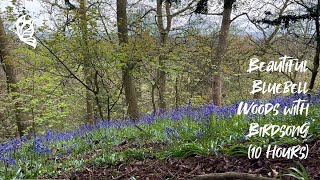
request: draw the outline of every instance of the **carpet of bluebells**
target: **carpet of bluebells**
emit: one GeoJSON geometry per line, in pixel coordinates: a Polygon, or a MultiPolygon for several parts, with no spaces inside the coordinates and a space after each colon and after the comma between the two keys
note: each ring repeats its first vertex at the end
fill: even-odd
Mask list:
{"type": "MultiPolygon", "coordinates": [[[[248,132],[249,123],[258,121],[262,124],[271,122],[281,124],[302,124],[307,121],[311,123],[309,134],[313,137],[318,137],[320,124],[315,121],[320,119],[320,90],[318,93],[310,96],[302,94],[298,94],[282,97],[278,97],[265,101],[252,100],[247,102],[261,104],[265,103],[280,104],[281,108],[292,105],[293,101],[299,99],[309,99],[310,107],[308,116],[301,115],[295,116],[285,116],[281,114],[276,116],[268,115],[237,115],[238,103],[227,106],[219,107],[211,104],[194,107],[191,103],[169,111],[144,116],[134,121],[115,119],[111,121],[100,121],[93,125],[83,125],[71,131],[61,132],[50,130],[46,133],[27,139],[26,137],[11,139],[5,143],[0,145],[0,179],[25,178],[48,177],[55,177],[63,172],[80,169],[87,163],[94,163],[98,164],[109,163],[114,163],[117,161],[124,161],[130,153],[113,152],[111,147],[115,147],[125,140],[142,144],[148,142],[162,142],[167,146],[157,151],[153,151],[149,149],[131,149],[131,155],[144,157],[142,154],[151,153],[160,158],[168,156],[174,156],[185,157],[191,154],[208,154],[227,153],[232,154],[242,152],[244,155],[246,151],[246,141],[261,143],[268,143],[268,139],[254,139],[248,140],[244,137],[248,132]],[[243,151],[240,151],[238,147],[236,152],[231,151],[236,146],[243,146],[243,151]]],[[[303,140],[299,139],[291,140],[293,138],[281,140],[287,142],[298,143],[303,140]]]]}

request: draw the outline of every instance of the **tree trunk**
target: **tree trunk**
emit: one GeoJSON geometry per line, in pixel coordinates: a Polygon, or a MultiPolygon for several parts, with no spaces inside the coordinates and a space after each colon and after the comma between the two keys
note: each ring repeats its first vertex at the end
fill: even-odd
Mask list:
{"type": "Polygon", "coordinates": [[[166,20],[166,27],[164,27],[164,17],[162,11],[163,9],[163,0],[157,0],[157,10],[156,8],[157,14],[157,25],[159,33],[160,52],[158,60],[159,66],[158,73],[158,77],[159,97],[159,108],[163,110],[167,109],[166,108],[166,100],[165,96],[166,90],[166,81],[165,62],[167,58],[166,56],[166,52],[163,51],[166,46],[169,30],[170,32],[172,22],[172,18],[173,18],[170,11],[170,3],[167,1],[164,2],[165,4],[166,16],[165,14],[166,20]]]}
{"type": "Polygon", "coordinates": [[[18,100],[17,93],[19,93],[19,89],[17,86],[18,81],[17,76],[17,71],[14,63],[12,58],[13,58],[10,54],[8,45],[8,41],[7,41],[3,23],[3,22],[0,16],[0,57],[4,63],[4,66],[6,74],[7,85],[9,92],[13,94],[12,99],[13,97],[14,107],[15,107],[14,112],[19,136],[22,137],[26,128],[26,126],[23,121],[23,117],[21,109],[21,104],[18,100]]]}
{"type": "MultiPolygon", "coordinates": [[[[259,92],[257,92],[253,94],[253,98],[256,99],[261,99],[262,98],[262,94],[261,91],[259,92]]],[[[257,72],[257,76],[256,80],[261,80],[262,76],[261,78],[261,72],[259,71],[257,72]]]]}
{"type": "Polygon", "coordinates": [[[179,75],[177,75],[175,79],[175,102],[176,108],[178,108],[180,100],[179,93],[178,85],[178,81],[179,75]]]}
{"type": "Polygon", "coordinates": [[[151,98],[153,110],[153,114],[156,114],[156,107],[155,98],[155,94],[156,84],[152,84],[151,87],[151,98]]]}
{"type": "MultiPolygon", "coordinates": [[[[80,0],[80,6],[79,10],[80,20],[80,29],[82,37],[82,43],[83,41],[82,48],[82,55],[83,57],[82,62],[84,67],[83,72],[84,70],[84,74],[85,82],[89,88],[93,89],[92,81],[93,77],[93,72],[92,74],[91,68],[90,57],[88,49],[89,48],[88,43],[88,34],[87,19],[86,12],[87,14],[86,5],[86,0],[80,0]]],[[[87,115],[86,114],[87,121],[91,124],[95,123],[94,122],[93,103],[93,94],[89,91],[91,90],[86,89],[86,107],[87,115]]]]}
{"type": "MultiPolygon", "coordinates": [[[[127,113],[131,118],[135,119],[139,117],[139,111],[137,99],[137,95],[133,75],[132,77],[131,71],[133,68],[134,64],[133,64],[131,60],[127,61],[126,65],[122,70],[124,86],[124,90],[125,94],[126,104],[128,108],[127,113]]],[[[127,16],[126,11],[127,0],[117,0],[117,16],[118,36],[120,45],[128,44],[127,16]]]]}
{"type": "MultiPolygon", "coordinates": [[[[166,108],[165,91],[166,93],[166,73],[164,69],[165,69],[165,64],[166,58],[164,54],[161,54],[164,52],[159,52],[161,53],[159,56],[158,62],[159,62],[158,78],[159,78],[158,84],[159,86],[159,108],[163,110],[167,109],[166,108]]],[[[166,35],[160,35],[161,39],[160,37],[161,50],[162,49],[165,47],[166,39],[167,39],[166,35]]]]}
{"type": "Polygon", "coordinates": [[[96,104],[97,110],[99,114],[101,120],[105,120],[104,117],[103,110],[102,112],[102,107],[101,105],[99,96],[98,96],[100,91],[98,79],[98,73],[99,72],[95,71],[94,80],[94,84],[95,88],[94,92],[96,93],[94,93],[96,104]]]}
{"type": "Polygon", "coordinates": [[[221,106],[222,102],[222,87],[223,83],[222,74],[221,62],[225,53],[227,45],[227,39],[228,37],[231,20],[231,18],[232,6],[235,1],[236,0],[224,0],[224,4],[223,17],[220,32],[214,61],[212,63],[214,68],[212,84],[212,93],[213,101],[217,106],[221,106]]]}
{"type": "Polygon", "coordinates": [[[315,17],[316,35],[316,50],[315,55],[313,61],[313,66],[312,73],[309,85],[309,88],[311,91],[314,87],[315,82],[317,74],[318,74],[319,63],[320,49],[320,27],[319,23],[320,5],[320,0],[318,0],[317,11],[317,16],[315,17]]]}
{"type": "Polygon", "coordinates": [[[107,120],[110,121],[111,119],[111,114],[110,101],[110,97],[108,94],[107,101],[107,110],[108,108],[107,115],[107,120]]]}

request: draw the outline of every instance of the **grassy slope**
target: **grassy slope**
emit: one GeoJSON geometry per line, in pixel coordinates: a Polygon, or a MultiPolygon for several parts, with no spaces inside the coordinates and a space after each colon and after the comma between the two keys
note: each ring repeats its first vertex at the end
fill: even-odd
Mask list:
{"type": "Polygon", "coordinates": [[[280,125],[301,125],[306,122],[310,122],[310,127],[307,139],[318,138],[320,126],[319,119],[319,96],[311,107],[308,116],[288,116],[256,115],[254,116],[234,115],[236,104],[223,109],[219,114],[213,105],[195,109],[190,106],[183,107],[179,110],[175,110],[160,117],[147,116],[143,118],[137,123],[129,121],[118,123],[101,122],[95,127],[87,126],[83,126],[74,131],[59,133],[50,131],[46,134],[38,137],[32,140],[24,140],[21,142],[15,139],[1,147],[0,158],[2,162],[0,169],[0,178],[10,179],[17,178],[55,177],[61,173],[78,170],[89,164],[94,164],[98,166],[108,165],[126,161],[130,159],[142,159],[152,157],[159,159],[163,159],[167,157],[186,157],[198,154],[205,155],[214,155],[221,154],[233,156],[247,156],[247,151],[250,144],[258,145],[264,147],[268,144],[301,144],[304,139],[287,137],[279,138],[255,137],[248,139],[244,136],[248,133],[249,124],[253,122],[257,122],[262,125],[270,123],[280,125]],[[139,124],[137,125],[145,131],[141,131],[132,124],[139,124]]]}

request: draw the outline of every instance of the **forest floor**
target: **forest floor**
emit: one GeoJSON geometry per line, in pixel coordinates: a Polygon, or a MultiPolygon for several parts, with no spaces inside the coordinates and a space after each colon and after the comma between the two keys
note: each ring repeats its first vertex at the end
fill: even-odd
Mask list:
{"type": "MultiPolygon", "coordinates": [[[[132,159],[125,162],[120,162],[114,165],[99,166],[89,165],[79,171],[65,173],[59,176],[59,178],[78,179],[129,179],[133,177],[136,179],[190,179],[198,175],[213,173],[236,172],[255,174],[265,177],[275,177],[279,175],[287,173],[288,168],[299,166],[294,162],[296,161],[283,158],[272,159],[262,156],[258,159],[249,159],[245,156],[208,156],[198,155],[185,158],[181,158],[169,157],[163,160],[156,159],[150,155],[150,157],[138,160],[136,159],[132,159]]],[[[309,154],[307,159],[300,160],[301,164],[305,167],[308,172],[310,178],[315,180],[320,179],[320,140],[315,140],[307,144],[309,147],[309,154]]],[[[117,147],[117,150],[120,151],[129,148],[136,148],[135,144],[128,143],[117,147]]],[[[150,144],[145,145],[155,149],[162,148],[163,144],[150,144]]],[[[283,176],[283,179],[294,179],[287,176],[283,176]]]]}
{"type": "MultiPolygon", "coordinates": [[[[145,116],[136,121],[125,120],[119,121],[100,121],[93,125],[84,125],[66,132],[49,131],[32,139],[13,139],[0,146],[0,179],[50,179],[54,178],[67,179],[128,179],[132,180],[139,179],[200,179],[204,174],[225,173],[230,176],[237,175],[243,177],[237,179],[249,179],[243,176],[250,176],[252,180],[262,179],[267,180],[274,178],[281,179],[320,180],[320,92],[310,98],[312,103],[308,115],[295,115],[287,116],[283,114],[278,114],[246,116],[236,114],[238,104],[222,107],[211,105],[196,107],[189,105],[180,107],[156,116],[153,114],[145,116]],[[260,129],[269,134],[251,136],[251,125],[258,122],[260,129]],[[268,149],[272,151],[276,145],[279,149],[277,157],[266,157],[268,149]],[[277,125],[273,127],[287,127],[285,131],[271,132],[270,124],[277,125]],[[254,153],[257,159],[250,159],[254,153]],[[280,158],[280,152],[284,157],[280,158]]],[[[270,103],[282,103],[282,107],[296,99],[303,99],[300,95],[291,96],[269,100],[270,103]]]]}

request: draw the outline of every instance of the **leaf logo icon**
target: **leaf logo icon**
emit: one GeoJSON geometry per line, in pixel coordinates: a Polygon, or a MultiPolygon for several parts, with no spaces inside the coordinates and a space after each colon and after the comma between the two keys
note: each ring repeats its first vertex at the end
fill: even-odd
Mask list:
{"type": "Polygon", "coordinates": [[[27,44],[32,46],[32,47],[36,48],[37,42],[35,38],[33,37],[34,31],[33,20],[31,19],[27,19],[27,15],[22,15],[24,16],[19,17],[15,24],[16,26],[16,33],[19,37],[19,39],[27,44]]]}

